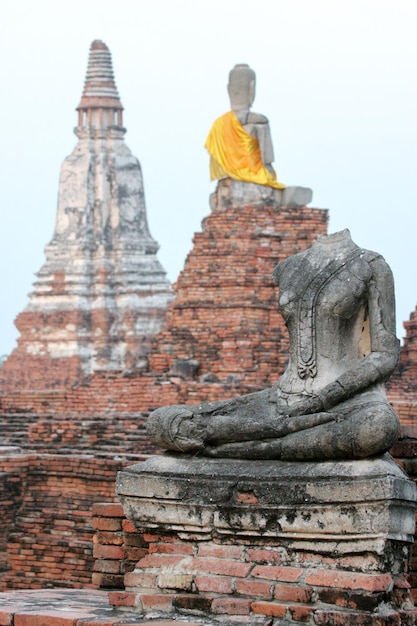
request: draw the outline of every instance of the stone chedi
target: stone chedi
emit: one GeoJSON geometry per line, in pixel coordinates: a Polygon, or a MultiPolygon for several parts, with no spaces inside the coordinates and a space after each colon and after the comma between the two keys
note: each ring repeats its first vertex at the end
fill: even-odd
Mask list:
{"type": "Polygon", "coordinates": [[[35,388],[60,386],[99,370],[123,370],[141,367],[145,362],[150,339],[158,333],[164,322],[166,308],[172,297],[171,286],[157,257],[158,245],[152,237],[148,228],[141,166],[124,142],[123,109],[115,83],[110,52],[102,41],[94,41],[91,46],[84,89],[78,108],[77,144],[71,155],[64,160],[61,171],[55,231],[52,240],[46,247],[46,261],[38,274],[28,306],[17,318],[16,325],[21,333],[18,346],[4,366],[2,376],[10,380],[11,369],[16,385],[35,388]]]}

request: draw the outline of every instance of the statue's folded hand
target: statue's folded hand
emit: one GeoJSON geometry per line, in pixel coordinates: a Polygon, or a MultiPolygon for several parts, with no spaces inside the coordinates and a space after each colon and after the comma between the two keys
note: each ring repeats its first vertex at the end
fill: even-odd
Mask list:
{"type": "Polygon", "coordinates": [[[157,409],[150,414],[147,424],[147,432],[152,441],[158,444],[162,447],[181,452],[195,451],[204,447],[203,438],[202,438],[204,429],[200,421],[194,420],[194,414],[187,406],[181,405],[171,405],[173,406],[162,407],[157,409]]]}
{"type": "Polygon", "coordinates": [[[286,414],[290,417],[305,415],[322,412],[324,407],[321,398],[315,395],[310,396],[302,400],[300,400],[293,404],[286,410],[286,414]]]}

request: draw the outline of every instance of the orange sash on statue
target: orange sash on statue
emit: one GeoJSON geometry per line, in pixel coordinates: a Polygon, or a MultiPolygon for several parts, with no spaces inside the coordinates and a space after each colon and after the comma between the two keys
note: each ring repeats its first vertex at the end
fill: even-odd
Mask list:
{"type": "Polygon", "coordinates": [[[229,176],[234,179],[259,184],[283,190],[286,186],[278,182],[275,171],[271,172],[266,169],[263,163],[258,140],[250,135],[244,128],[233,111],[229,111],[214,122],[204,145],[210,154],[210,174],[211,180],[222,178],[229,176]]]}

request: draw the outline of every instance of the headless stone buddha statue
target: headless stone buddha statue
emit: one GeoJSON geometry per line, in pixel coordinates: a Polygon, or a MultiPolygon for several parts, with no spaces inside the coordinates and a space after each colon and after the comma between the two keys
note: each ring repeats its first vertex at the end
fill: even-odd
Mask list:
{"type": "Polygon", "coordinates": [[[256,79],[255,72],[246,64],[237,64],[229,73],[228,91],[231,105],[231,110],[216,120],[213,125],[207,138],[205,145],[210,154],[210,170],[211,180],[228,177],[245,182],[250,182],[268,186],[278,189],[284,189],[285,185],[278,182],[272,163],[274,159],[273,149],[268,119],[263,115],[249,111],[255,98],[255,87],[256,79]]]}
{"type": "Polygon", "coordinates": [[[399,420],[386,398],[383,383],[391,374],[398,360],[399,343],[395,335],[395,313],[393,279],[390,268],[379,254],[362,249],[353,242],[348,229],[328,236],[322,236],[307,250],[289,257],[276,266],[273,276],[279,288],[279,307],[289,332],[290,352],[287,368],[274,387],[230,400],[204,403],[192,406],[179,405],[157,409],[149,416],[148,431],[151,439],[162,448],[207,456],[256,459],[312,460],[365,458],[388,450],[397,440],[399,429],[399,420]]]}

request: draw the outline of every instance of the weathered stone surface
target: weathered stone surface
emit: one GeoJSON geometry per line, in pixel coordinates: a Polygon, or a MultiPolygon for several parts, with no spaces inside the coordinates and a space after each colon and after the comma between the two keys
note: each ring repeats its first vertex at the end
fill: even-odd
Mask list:
{"type": "Polygon", "coordinates": [[[227,178],[219,181],[216,190],[210,197],[210,208],[213,210],[226,210],[232,206],[241,206],[249,204],[257,205],[260,204],[274,204],[288,208],[303,207],[312,201],[313,192],[310,188],[295,186],[289,186],[282,190],[272,188],[272,187],[239,181],[231,178],[227,178]]]}
{"type": "Polygon", "coordinates": [[[256,76],[254,71],[246,64],[236,64],[229,74],[229,79],[227,88],[230,100],[231,108],[247,132],[258,140],[261,152],[263,164],[270,169],[274,160],[274,154],[272,140],[268,120],[264,115],[257,113],[249,112],[255,98],[256,84],[256,76]]]}
{"type": "Polygon", "coordinates": [[[281,204],[285,206],[291,207],[295,207],[304,206],[308,204],[312,201],[312,190],[309,188],[297,186],[287,186],[282,192],[281,204]]]}
{"type": "Polygon", "coordinates": [[[312,623],[314,614],[327,612],[333,621],[324,623],[381,625],[384,615],[390,614],[398,625],[410,623],[403,607],[410,607],[410,586],[405,579],[413,536],[416,488],[389,455],[358,461],[307,463],[213,459],[168,454],[148,459],[145,463],[127,468],[118,474],[117,489],[125,512],[136,527],[138,536],[149,541],[149,552],[137,562],[133,571],[125,576],[125,586],[129,596],[122,602],[128,611],[134,595],[136,604],[144,597],[158,599],[159,610],[163,613],[197,610],[207,618],[219,614],[248,617],[248,623],[254,624],[257,616],[285,617],[285,624],[312,623]]]}
{"type": "Polygon", "coordinates": [[[358,461],[332,461],[317,463],[296,463],[277,461],[251,461],[195,458],[185,455],[165,455],[161,457],[152,457],[144,463],[126,468],[117,475],[117,492],[127,516],[139,528],[173,529],[183,532],[208,532],[213,536],[225,534],[284,538],[298,542],[323,542],[325,551],[334,550],[338,544],[339,550],[362,551],[366,542],[376,550],[382,538],[410,542],[413,536],[416,488],[389,455],[358,461]]]}

